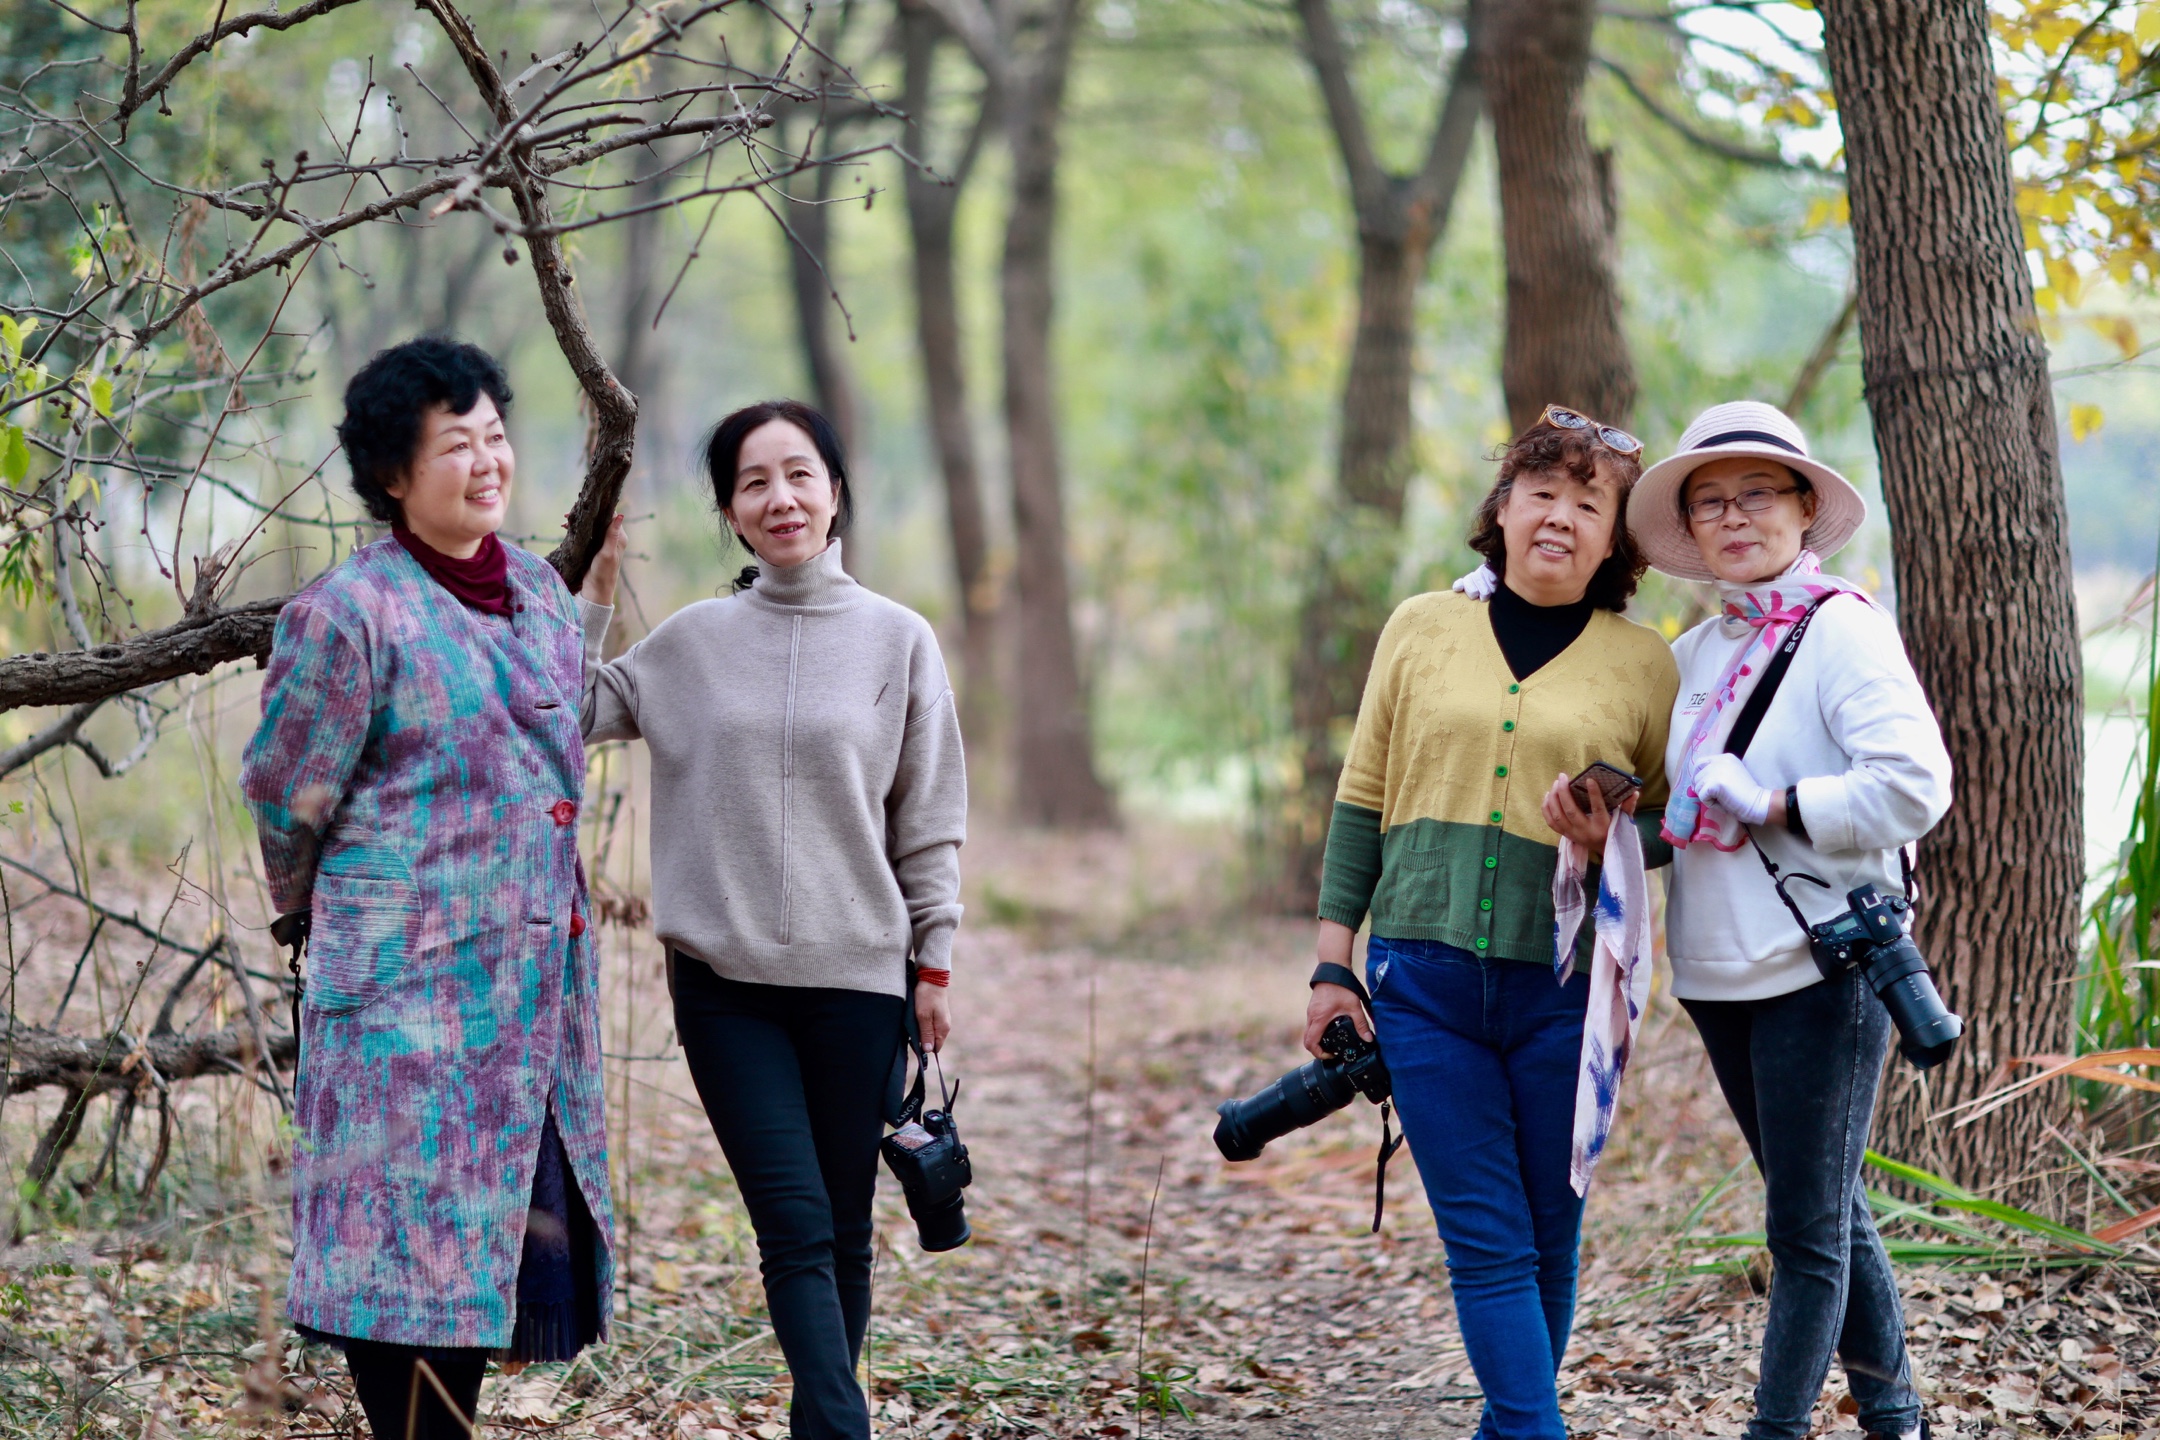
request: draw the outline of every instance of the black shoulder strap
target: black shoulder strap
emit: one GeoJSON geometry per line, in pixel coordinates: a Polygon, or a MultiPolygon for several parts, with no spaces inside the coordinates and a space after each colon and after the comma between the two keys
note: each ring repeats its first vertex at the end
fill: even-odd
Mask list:
{"type": "Polygon", "coordinates": [[[1813,602],[1786,635],[1736,719],[1725,750],[1737,756],[1744,756],[1792,662],[1792,657],[1817,611],[1840,591],[1834,591],[1813,602]]]}

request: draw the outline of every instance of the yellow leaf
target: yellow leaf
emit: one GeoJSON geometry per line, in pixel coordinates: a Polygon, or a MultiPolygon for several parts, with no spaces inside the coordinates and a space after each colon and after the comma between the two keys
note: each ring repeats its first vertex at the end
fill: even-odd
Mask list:
{"type": "Polygon", "coordinates": [[[2099,430],[2104,423],[2104,413],[2098,405],[2080,403],[2071,405],[2069,415],[2069,425],[2073,442],[2081,443],[2099,430]]]}
{"type": "Polygon", "coordinates": [[[2091,328],[2114,344],[2124,359],[2134,358],[2139,350],[2140,343],[2138,331],[2134,323],[2125,316],[2090,316],[2087,322],[2091,328]]]}
{"type": "Polygon", "coordinates": [[[1811,203],[1803,224],[1803,232],[1811,232],[1832,226],[1840,226],[1849,222],[1848,196],[1841,194],[1820,198],[1811,203]]]}
{"type": "Polygon", "coordinates": [[[112,411],[112,402],[113,386],[109,377],[98,377],[90,382],[89,391],[92,402],[98,414],[110,418],[112,411]]]}
{"type": "Polygon", "coordinates": [[[4,351],[4,355],[0,355],[0,361],[11,366],[19,356],[23,337],[22,327],[11,317],[0,315],[0,351],[4,351]]]}
{"type": "Polygon", "coordinates": [[[2148,48],[2160,43],[2160,0],[2148,0],[2139,10],[2135,21],[2133,35],[2138,46],[2142,49],[2148,48]]]}
{"type": "Polygon", "coordinates": [[[66,488],[65,503],[72,505],[88,488],[89,478],[86,472],[77,471],[70,480],[66,488]]]}
{"type": "Polygon", "coordinates": [[[653,1269],[653,1288],[663,1293],[672,1294],[680,1293],[683,1287],[683,1276],[679,1265],[671,1260],[662,1259],[655,1262],[653,1269]]]}

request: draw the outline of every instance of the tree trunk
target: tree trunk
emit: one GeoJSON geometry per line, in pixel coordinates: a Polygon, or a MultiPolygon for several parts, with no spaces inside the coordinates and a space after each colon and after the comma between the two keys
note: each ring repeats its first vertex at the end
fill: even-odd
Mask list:
{"type": "Polygon", "coordinates": [[[829,272],[831,261],[831,195],[836,168],[820,165],[807,176],[809,194],[805,202],[788,205],[784,211],[795,240],[788,246],[797,323],[814,404],[831,420],[852,463],[858,457],[857,387],[840,337],[833,323],[839,310],[831,292],[836,288],[829,272]]]}
{"type": "Polygon", "coordinates": [[[1515,0],[1488,8],[1482,64],[1498,159],[1507,302],[1502,381],[1511,426],[1519,432],[1534,422],[1548,403],[1564,404],[1615,425],[1627,425],[1638,388],[1621,323],[1616,267],[1616,209],[1609,153],[1592,150],[1587,127],[1584,94],[1596,15],[1594,0],[1515,0]]]}
{"type": "Polygon", "coordinates": [[[2005,1079],[2015,1058],[2066,1049],[2083,869],[2081,664],[2052,394],[2014,198],[1983,0],[1824,0],[1826,51],[1845,137],[1865,377],[1892,531],[1900,629],[1939,719],[1964,793],[1921,848],[1920,940],[1967,1032],[1953,1060],[1923,1077],[1894,1061],[1877,1148],[1982,1190],[2032,1169],[2049,1105],[2028,1100],[1958,1131],[1928,1117],[2005,1079]]]}
{"type": "Polygon", "coordinates": [[[1057,0],[1048,18],[1049,33],[1032,59],[1017,66],[1001,90],[1012,179],[1001,272],[1002,351],[1017,553],[1018,666],[1015,798],[1018,814],[1030,824],[1082,827],[1112,823],[1112,798],[1094,768],[1091,727],[1073,627],[1051,353],[1059,123],[1082,0],[1057,0]]]}
{"type": "MultiPolygon", "coordinates": [[[[634,215],[622,222],[623,259],[618,284],[619,303],[615,372],[619,380],[649,408],[661,388],[661,356],[654,342],[653,322],[663,287],[659,261],[666,213],[658,209],[634,215]]],[[[631,205],[655,204],[665,196],[667,176],[657,173],[640,181],[631,191],[631,205]]],[[[644,162],[659,171],[657,158],[645,155],[644,162]]],[[[648,433],[656,428],[650,412],[645,417],[648,433]]]]}
{"type": "MultiPolygon", "coordinates": [[[[936,177],[913,165],[904,166],[905,196],[911,241],[918,346],[925,384],[927,416],[946,488],[950,541],[963,623],[959,714],[972,757],[990,755],[999,588],[990,570],[987,516],[970,416],[956,278],[955,221],[958,202],[992,112],[986,97],[956,160],[936,177]]],[[[929,164],[931,151],[927,120],[935,101],[934,77],[937,49],[945,33],[942,20],[918,3],[901,8],[907,145],[915,158],[929,164]]]]}
{"type": "Polygon", "coordinates": [[[1321,536],[1300,619],[1291,676],[1292,720],[1300,751],[1300,780],[1286,840],[1285,904],[1306,911],[1317,902],[1327,828],[1345,744],[1381,627],[1389,614],[1407,486],[1413,470],[1412,384],[1416,346],[1416,301],[1439,236],[1444,232],[1481,109],[1473,13],[1468,41],[1442,98],[1424,163],[1415,175],[1390,175],[1373,155],[1329,0],[1298,0],[1307,47],[1344,163],[1360,238],[1358,321],[1343,392],[1333,528],[1321,536]]]}

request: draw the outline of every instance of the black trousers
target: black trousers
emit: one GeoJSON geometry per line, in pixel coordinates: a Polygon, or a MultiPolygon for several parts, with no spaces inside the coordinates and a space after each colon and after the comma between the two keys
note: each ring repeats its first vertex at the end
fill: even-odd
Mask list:
{"type": "Polygon", "coordinates": [[[1862,1426],[1872,1435],[1906,1436],[1920,1425],[1920,1399],[1911,1384],[1900,1299],[1890,1264],[1873,1221],[1860,1175],[1891,1025],[1887,1012],[1853,969],[1798,991],[1761,1001],[1681,1001],[1703,1037],[1716,1077],[1765,1181],[1767,1243],[1775,1265],[1750,1440],[1804,1440],[1834,1350],[1843,1363],[1862,1426]]]}
{"type": "Polygon", "coordinates": [[[484,1348],[421,1347],[346,1338],[344,1348],[357,1395],[375,1440],[467,1440],[474,1432],[473,1422],[490,1352],[484,1348]],[[434,1380],[418,1367],[424,1360],[434,1380]]]}
{"type": "Polygon", "coordinates": [[[794,1440],[869,1440],[868,1406],[855,1374],[870,1318],[874,1191],[887,1085],[903,1034],[902,998],[841,989],[760,985],[724,979],[695,957],[672,955],[676,1025],[689,1069],[754,1226],[769,1312],[794,1384],[789,1423],[794,1440]]]}

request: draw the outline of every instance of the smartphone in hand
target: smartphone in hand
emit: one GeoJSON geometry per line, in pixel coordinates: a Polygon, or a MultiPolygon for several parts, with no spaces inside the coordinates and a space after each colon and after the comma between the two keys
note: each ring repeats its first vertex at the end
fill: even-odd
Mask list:
{"type": "Polygon", "coordinates": [[[1569,788],[1576,806],[1587,813],[1590,808],[1590,787],[1596,787],[1608,812],[1618,810],[1630,796],[1640,791],[1642,779],[1600,760],[1588,766],[1570,781],[1569,788]]]}

